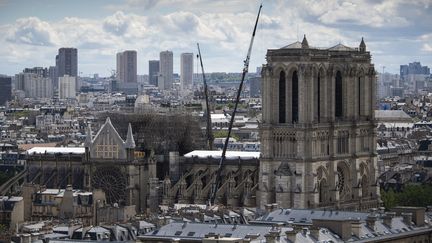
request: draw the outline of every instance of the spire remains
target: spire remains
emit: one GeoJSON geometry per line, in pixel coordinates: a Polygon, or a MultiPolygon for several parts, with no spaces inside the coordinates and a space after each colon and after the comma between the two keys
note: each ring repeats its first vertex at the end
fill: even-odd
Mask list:
{"type": "Polygon", "coordinates": [[[361,42],[359,46],[359,51],[363,53],[364,52],[366,52],[366,46],[363,38],[362,36],[361,42]]]}
{"type": "Polygon", "coordinates": [[[304,49],[309,48],[308,42],[306,38],[306,35],[304,35],[304,37],[302,41],[302,48],[304,49]]]}
{"type": "Polygon", "coordinates": [[[127,137],[125,143],[125,147],[130,149],[134,149],[136,147],[133,136],[131,124],[130,122],[128,126],[127,137]]]}

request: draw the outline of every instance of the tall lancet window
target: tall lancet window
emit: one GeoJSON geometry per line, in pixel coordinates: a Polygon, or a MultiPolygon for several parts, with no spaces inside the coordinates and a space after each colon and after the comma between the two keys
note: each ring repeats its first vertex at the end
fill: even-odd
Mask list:
{"type": "Polygon", "coordinates": [[[321,80],[320,73],[319,71],[317,79],[316,90],[317,90],[316,93],[317,94],[316,99],[317,115],[317,121],[320,122],[320,117],[321,113],[320,108],[321,108],[320,106],[320,102],[321,96],[320,98],[321,91],[320,86],[321,80]]]}
{"type": "Polygon", "coordinates": [[[362,108],[363,110],[362,101],[363,96],[361,77],[358,77],[358,102],[357,100],[358,106],[358,116],[362,116],[362,108]]]}
{"type": "Polygon", "coordinates": [[[286,83],[285,72],[283,71],[280,72],[279,85],[279,123],[285,123],[286,121],[286,83]]]}
{"type": "Polygon", "coordinates": [[[342,76],[340,71],[337,71],[335,79],[335,117],[338,118],[342,117],[343,115],[343,102],[342,83],[342,76]]]}
{"type": "Polygon", "coordinates": [[[299,92],[298,85],[298,75],[297,71],[294,71],[292,77],[292,121],[293,123],[297,123],[299,118],[299,100],[298,90],[299,92]]]}

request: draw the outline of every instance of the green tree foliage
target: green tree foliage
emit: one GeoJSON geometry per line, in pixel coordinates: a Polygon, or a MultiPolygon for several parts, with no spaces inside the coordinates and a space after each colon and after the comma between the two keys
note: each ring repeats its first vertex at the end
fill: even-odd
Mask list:
{"type": "Polygon", "coordinates": [[[389,189],[389,191],[385,192],[387,191],[382,190],[381,195],[381,199],[382,199],[384,203],[384,207],[387,209],[393,208],[393,207],[397,206],[396,196],[394,191],[392,190],[394,189],[389,189]]]}
{"type": "Polygon", "coordinates": [[[387,192],[382,189],[381,196],[384,203],[385,209],[389,209],[396,206],[411,206],[424,207],[432,205],[432,185],[431,185],[406,184],[401,192],[394,192],[391,188],[387,192]]]}
{"type": "MultiPolygon", "coordinates": [[[[217,131],[213,133],[215,134],[213,134],[215,138],[226,138],[228,134],[228,131],[223,130],[221,131],[217,131]]],[[[231,137],[237,140],[238,141],[240,140],[239,136],[233,133],[231,133],[231,137]]]]}

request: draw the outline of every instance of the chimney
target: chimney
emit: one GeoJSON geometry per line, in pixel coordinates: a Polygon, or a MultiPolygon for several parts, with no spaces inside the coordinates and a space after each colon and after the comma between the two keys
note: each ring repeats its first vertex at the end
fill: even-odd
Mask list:
{"type": "Polygon", "coordinates": [[[312,226],[310,228],[309,227],[310,235],[316,239],[318,242],[319,240],[319,232],[320,228],[318,227],[312,226]]]}
{"type": "Polygon", "coordinates": [[[375,225],[377,218],[375,215],[368,215],[366,219],[366,224],[371,230],[375,231],[375,225]]]}
{"type": "Polygon", "coordinates": [[[274,234],[271,233],[273,232],[270,232],[264,235],[267,243],[274,243],[276,242],[276,238],[274,234]]]}
{"type": "Polygon", "coordinates": [[[402,218],[403,216],[403,221],[406,225],[411,226],[412,222],[412,213],[401,213],[402,218]]]}
{"type": "Polygon", "coordinates": [[[392,224],[392,219],[395,217],[396,213],[394,212],[387,212],[383,217],[383,223],[389,227],[391,228],[392,224]]]}
{"type": "Polygon", "coordinates": [[[291,242],[296,242],[296,237],[297,233],[295,229],[293,227],[292,230],[289,230],[285,232],[287,239],[291,242]]]}
{"type": "Polygon", "coordinates": [[[316,227],[322,227],[326,228],[335,233],[344,241],[348,240],[351,236],[352,234],[351,223],[351,219],[344,219],[340,220],[332,219],[312,219],[312,225],[316,227]]]}
{"type": "Polygon", "coordinates": [[[360,238],[360,233],[362,224],[359,219],[352,221],[351,224],[352,234],[359,238],[360,238]]]}
{"type": "Polygon", "coordinates": [[[412,213],[412,220],[417,227],[421,227],[424,226],[425,222],[425,214],[426,208],[422,207],[396,207],[391,210],[395,212],[399,214],[400,214],[403,212],[408,213],[412,213]]]}
{"type": "Polygon", "coordinates": [[[268,214],[269,213],[272,211],[272,204],[266,204],[265,206],[265,210],[268,214]]]}

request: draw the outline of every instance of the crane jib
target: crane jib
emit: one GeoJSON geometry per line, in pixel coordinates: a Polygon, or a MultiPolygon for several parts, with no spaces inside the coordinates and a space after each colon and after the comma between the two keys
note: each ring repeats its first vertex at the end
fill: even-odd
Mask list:
{"type": "Polygon", "coordinates": [[[221,175],[222,169],[224,162],[229,141],[234,121],[235,116],[240,98],[243,86],[244,80],[248,71],[249,64],[253,43],[259,19],[260,14],[262,7],[262,3],[259,8],[251,39],[246,58],[244,61],[244,66],[241,81],[239,85],[239,89],[237,91],[236,102],[235,102],[228,129],[228,133],[225,141],[222,153],[218,167],[216,176],[216,180],[214,184],[210,199],[210,204],[214,204],[216,198],[217,190],[219,186],[221,179],[221,175]]]}

